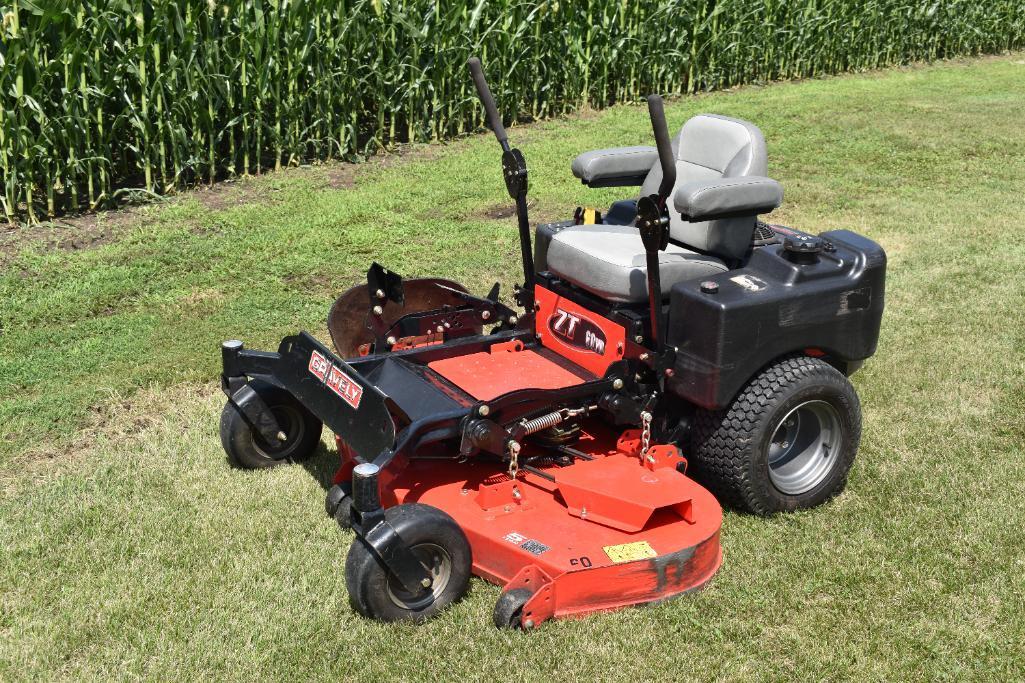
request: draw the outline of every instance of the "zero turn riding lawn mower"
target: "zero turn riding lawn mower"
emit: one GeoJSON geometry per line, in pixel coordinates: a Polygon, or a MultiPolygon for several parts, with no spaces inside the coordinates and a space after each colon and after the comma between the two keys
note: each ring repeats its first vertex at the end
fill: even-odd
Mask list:
{"type": "Polygon", "coordinates": [[[762,515],[816,506],[842,490],[860,440],[860,400],[847,379],[876,348],[884,301],[885,254],[878,244],[844,229],[813,235],[757,220],[781,204],[782,188],[767,176],[763,134],[751,123],[716,115],[693,116],[671,142],[659,96],[647,99],[656,145],[589,151],[573,161],[572,170],[589,187],[640,186],[639,200],[616,201],[604,215],[581,209],[574,220],[537,226],[533,243],[527,212],[528,170],[520,150],[511,148],[478,60],[468,66],[501,150],[505,183],[517,210],[524,282],[515,292],[516,309],[501,303],[498,284],[482,298],[445,279],[406,279],[374,263],[365,282],[337,299],[327,320],[335,352],[305,332],[284,339],[276,353],[244,349],[241,341],[224,342],[222,384],[228,399],[219,425],[223,445],[232,463],[250,469],[303,460],[316,450],[324,423],[335,433],[341,463],[326,499],[327,512],[355,533],[344,570],[351,604],[362,615],[385,621],[427,619],[465,594],[471,572],[504,588],[493,616],[497,626],[533,628],[550,618],[580,615],[666,599],[705,585],[721,563],[719,501],[762,515]]]}

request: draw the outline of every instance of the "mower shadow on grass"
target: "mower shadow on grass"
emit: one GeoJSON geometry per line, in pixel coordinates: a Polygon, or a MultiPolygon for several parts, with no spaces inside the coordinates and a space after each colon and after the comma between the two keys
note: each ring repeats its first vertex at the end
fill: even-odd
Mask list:
{"type": "Polygon", "coordinates": [[[300,464],[325,492],[332,486],[334,476],[338,468],[338,454],[322,442],[317,448],[309,459],[304,460],[300,464]]]}

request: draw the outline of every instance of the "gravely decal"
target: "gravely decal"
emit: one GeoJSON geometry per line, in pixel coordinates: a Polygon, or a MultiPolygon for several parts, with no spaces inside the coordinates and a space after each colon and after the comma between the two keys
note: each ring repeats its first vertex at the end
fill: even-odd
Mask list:
{"type": "Polygon", "coordinates": [[[311,373],[323,382],[333,391],[354,409],[358,409],[364,389],[339,368],[330,363],[324,355],[314,349],[311,356],[308,368],[311,373]]]}
{"type": "Polygon", "coordinates": [[[331,365],[323,355],[314,349],[311,356],[309,366],[309,370],[314,376],[318,377],[321,381],[325,381],[331,365]]]}
{"type": "Polygon", "coordinates": [[[604,355],[606,343],[606,336],[599,326],[580,315],[557,308],[548,320],[548,327],[559,340],[573,347],[600,355],[604,355]]]}

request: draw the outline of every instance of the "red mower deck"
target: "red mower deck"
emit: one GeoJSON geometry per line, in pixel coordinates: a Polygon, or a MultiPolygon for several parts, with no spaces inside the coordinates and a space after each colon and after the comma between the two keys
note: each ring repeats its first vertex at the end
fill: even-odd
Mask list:
{"type": "MultiPolygon", "coordinates": [[[[653,446],[644,464],[640,459],[640,432],[631,429],[616,441],[611,435],[582,437],[574,447],[594,460],[579,460],[571,466],[542,469],[556,481],[525,471],[515,483],[493,463],[481,460],[459,461],[413,460],[394,478],[381,474],[381,496],[384,507],[416,502],[444,509],[463,529],[473,550],[473,573],[509,591],[524,587],[534,593],[523,608],[520,625],[530,629],[551,618],[578,616],[667,599],[702,587],[717,571],[723,555],[718,541],[723,511],[713,495],[680,472],[687,465],[674,446],[653,446]]],[[[344,464],[335,480],[337,484],[351,477],[351,463],[344,464]]],[[[340,443],[341,453],[349,451],[340,443]]]]}

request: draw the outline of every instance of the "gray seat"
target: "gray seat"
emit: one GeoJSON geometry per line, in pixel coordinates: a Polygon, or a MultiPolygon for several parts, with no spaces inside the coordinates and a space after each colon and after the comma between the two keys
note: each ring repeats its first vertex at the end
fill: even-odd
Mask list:
{"type": "MultiPolygon", "coordinates": [[[[645,251],[638,231],[634,226],[607,225],[579,225],[563,229],[553,236],[547,254],[547,266],[550,271],[608,300],[620,302],[644,301],[647,297],[647,276],[645,251]]],[[[677,282],[715,274],[728,269],[720,259],[702,255],[671,242],[665,251],[659,252],[660,273],[662,285],[667,296],[670,287],[677,282]]]]}
{"type": "MultiPolygon", "coordinates": [[[[544,257],[547,270],[613,302],[637,302],[647,298],[647,277],[643,245],[636,228],[624,225],[580,225],[564,229],[553,235],[544,257]]],[[[748,176],[762,176],[766,172],[767,157],[764,139],[758,128],[748,122],[704,113],[687,120],[673,144],[677,169],[676,189],[685,185],[748,176]]],[[[728,263],[742,258],[748,249],[755,223],[755,216],[729,217],[697,222],[685,221],[678,210],[670,210],[670,246],[659,254],[661,283],[666,295],[676,282],[703,277],[728,270],[728,263]]],[[[662,174],[654,147],[631,147],[586,152],[573,162],[573,173],[586,184],[593,186],[641,185],[641,196],[656,193],[662,174]]],[[[728,192],[744,191],[743,183],[733,183],[728,192]]]]}

